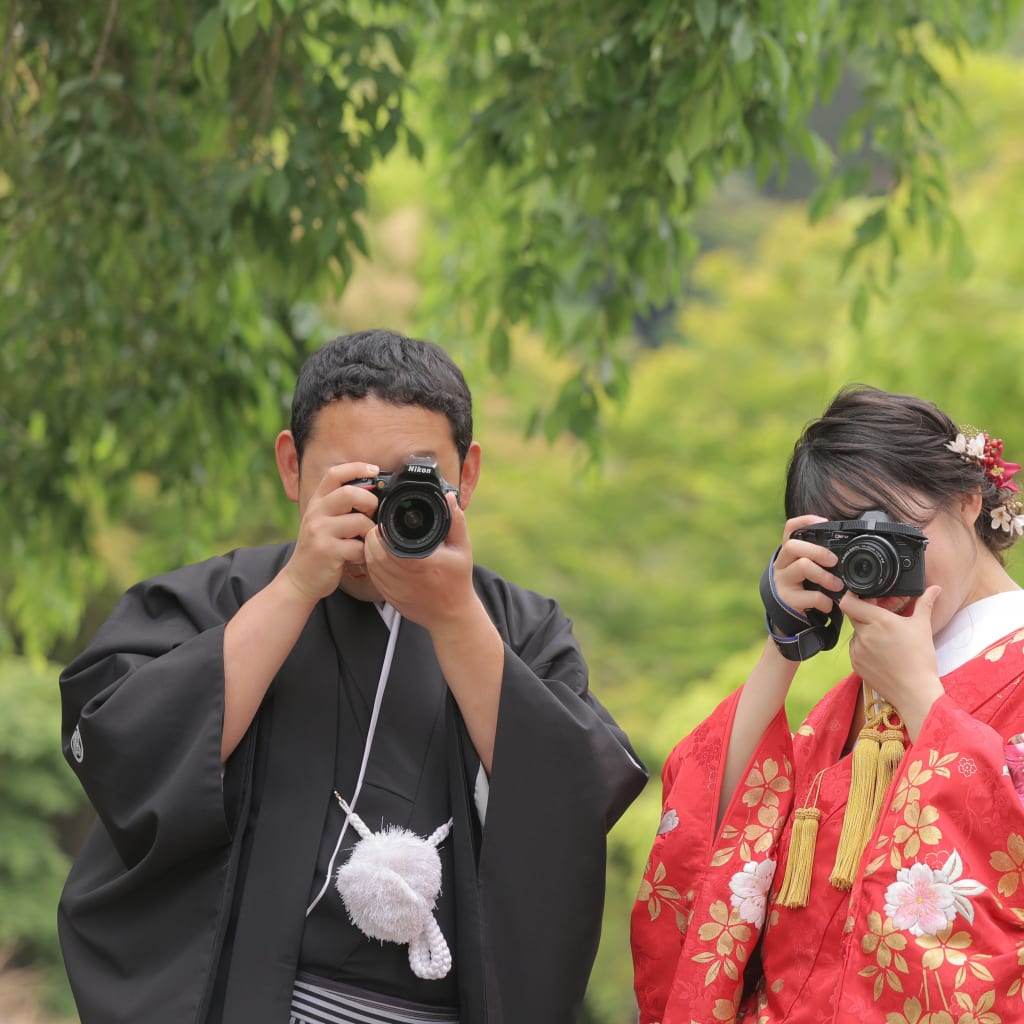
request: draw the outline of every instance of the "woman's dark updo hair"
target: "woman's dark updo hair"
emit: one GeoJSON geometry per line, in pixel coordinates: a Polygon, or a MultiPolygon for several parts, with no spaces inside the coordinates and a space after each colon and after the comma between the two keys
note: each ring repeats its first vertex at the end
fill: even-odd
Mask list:
{"type": "Polygon", "coordinates": [[[909,395],[888,392],[864,385],[852,385],[839,392],[822,416],[808,424],[797,442],[787,472],[785,507],[787,518],[813,513],[834,520],[854,519],[864,512],[876,508],[899,520],[912,523],[920,517],[920,499],[934,511],[947,510],[964,493],[980,492],[983,505],[974,526],[984,545],[1002,562],[1001,552],[1012,545],[1016,538],[991,524],[991,511],[1005,498],[978,463],[966,461],[945,446],[960,432],[951,419],[934,404],[909,395]]]}

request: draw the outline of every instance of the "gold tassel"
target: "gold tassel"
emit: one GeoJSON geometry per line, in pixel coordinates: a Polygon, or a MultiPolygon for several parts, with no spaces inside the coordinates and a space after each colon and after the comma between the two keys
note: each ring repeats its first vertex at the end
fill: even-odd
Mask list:
{"type": "Polygon", "coordinates": [[[784,878],[776,903],[784,907],[801,908],[807,905],[813,868],[820,811],[815,807],[800,807],[795,812],[795,818],[784,878]]]}
{"type": "Polygon", "coordinates": [[[895,775],[904,753],[904,737],[898,715],[894,712],[886,716],[885,729],[881,734],[877,773],[871,820],[863,841],[866,844],[873,833],[881,814],[884,797],[895,775]]]}
{"type": "Polygon", "coordinates": [[[878,733],[873,723],[864,727],[860,733],[852,754],[851,784],[834,866],[829,880],[835,888],[847,890],[851,889],[867,837],[873,829],[870,820],[874,805],[880,745],[878,733]]]}
{"type": "Polygon", "coordinates": [[[847,890],[851,889],[862,854],[874,831],[880,818],[883,800],[904,753],[902,723],[894,707],[875,695],[869,703],[865,690],[866,722],[860,733],[852,755],[851,786],[835,861],[830,881],[836,888],[847,890]]]}
{"type": "Polygon", "coordinates": [[[816,805],[824,768],[815,777],[808,792],[808,805],[798,808],[794,814],[794,824],[788,853],[784,879],[776,901],[778,905],[791,908],[801,908],[807,905],[813,868],[820,813],[816,805]]]}

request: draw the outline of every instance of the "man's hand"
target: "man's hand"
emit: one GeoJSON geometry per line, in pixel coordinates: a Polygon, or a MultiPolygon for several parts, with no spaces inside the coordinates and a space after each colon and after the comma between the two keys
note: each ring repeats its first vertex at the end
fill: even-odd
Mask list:
{"type": "Polygon", "coordinates": [[[454,494],[447,494],[446,499],[451,516],[450,529],[444,542],[426,558],[406,558],[395,555],[386,548],[377,528],[366,532],[365,539],[365,562],[372,581],[381,596],[406,618],[422,626],[432,633],[456,625],[478,602],[472,580],[473,556],[465,516],[454,494]]]}
{"type": "Polygon", "coordinates": [[[371,464],[358,462],[333,465],[324,475],[305,508],[293,553],[282,574],[302,596],[312,603],[330,595],[338,588],[346,564],[362,565],[364,561],[364,539],[374,527],[372,519],[378,505],[377,495],[364,488],[351,485],[349,481],[378,475],[380,468],[371,464]]]}
{"type": "Polygon", "coordinates": [[[491,772],[504,667],[504,644],[473,586],[473,557],[465,517],[453,494],[446,497],[453,518],[447,538],[429,557],[422,559],[400,558],[387,551],[376,529],[365,536],[366,564],[376,589],[402,616],[428,630],[444,677],[458,704],[471,739],[486,771],[491,772]]]}

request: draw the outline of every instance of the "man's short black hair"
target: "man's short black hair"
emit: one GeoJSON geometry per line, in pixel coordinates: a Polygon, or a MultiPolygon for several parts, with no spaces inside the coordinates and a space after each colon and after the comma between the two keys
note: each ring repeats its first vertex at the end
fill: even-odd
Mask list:
{"type": "Polygon", "coordinates": [[[300,462],[312,431],[314,418],[322,408],[339,399],[360,399],[372,396],[393,404],[417,406],[444,414],[448,419],[461,464],[472,442],[472,398],[463,374],[444,349],[434,343],[410,338],[391,330],[376,329],[341,336],[322,346],[308,358],[298,375],[291,408],[291,430],[300,462]]]}

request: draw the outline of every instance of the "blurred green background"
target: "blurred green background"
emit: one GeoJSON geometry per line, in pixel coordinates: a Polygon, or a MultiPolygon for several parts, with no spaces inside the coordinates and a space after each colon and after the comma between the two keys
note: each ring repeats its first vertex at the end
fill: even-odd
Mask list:
{"type": "MultiPolygon", "coordinates": [[[[272,439],[285,422],[294,367],[324,336],[382,325],[438,340],[460,360],[472,385],[485,472],[469,517],[477,560],[560,601],[576,623],[598,695],[628,731],[652,772],[652,783],[611,834],[605,933],[587,999],[586,1024],[625,1024],[634,1018],[627,921],[660,814],[658,772],[671,746],[744,677],[764,638],[756,581],[781,532],[784,467],[798,432],[844,383],[859,381],[924,396],[1004,440],[1008,460],[1024,457],[1024,134],[1024,66],[1015,11],[996,4],[903,7],[819,4],[820,36],[808,40],[805,6],[782,2],[774,28],[741,2],[566,8],[579,83],[540,79],[554,15],[533,6],[221,2],[182,13],[168,3],[83,5],[77,15],[0,3],[0,978],[0,1020],[74,1019],[56,948],[53,907],[90,812],[60,754],[57,675],[134,580],[195,558],[292,535],[296,518],[273,473],[272,439]],[[341,61],[349,77],[274,78],[267,62],[329,70],[338,54],[324,40],[356,38],[341,61]],[[345,146],[316,150],[333,100],[345,146]],[[669,44],[688,73],[663,104],[669,44]],[[661,106],[642,143],[625,112],[661,106]],[[702,129],[694,98],[714,94],[714,116],[702,129]],[[589,88],[594,107],[578,116],[568,98],[589,88]],[[573,108],[542,131],[536,111],[573,108]],[[898,21],[896,58],[880,39],[898,21]],[[644,66],[630,53],[646,40],[644,66]]],[[[794,723],[847,667],[843,644],[801,669],[790,701],[794,723]]]]}

